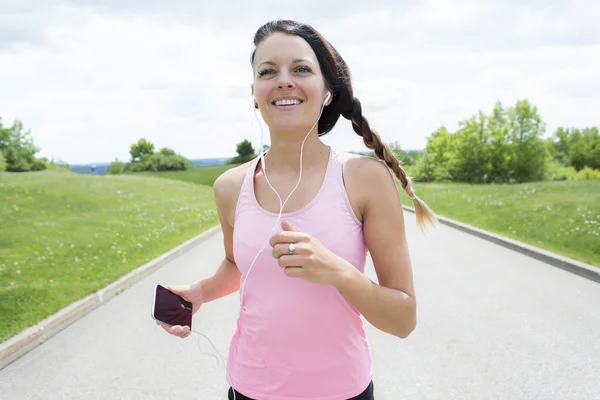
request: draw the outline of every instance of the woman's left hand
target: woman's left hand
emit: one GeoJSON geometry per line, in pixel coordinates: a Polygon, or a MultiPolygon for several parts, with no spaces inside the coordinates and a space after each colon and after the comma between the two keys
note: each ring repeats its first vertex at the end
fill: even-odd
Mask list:
{"type": "Polygon", "coordinates": [[[317,239],[306,233],[300,232],[289,224],[287,221],[282,221],[281,225],[283,230],[271,237],[270,244],[272,247],[272,256],[278,259],[279,266],[283,268],[286,276],[300,278],[313,283],[320,284],[330,284],[335,286],[344,275],[348,266],[343,260],[328,249],[317,239]],[[289,254],[289,246],[292,242],[295,248],[293,254],[289,254]]]}

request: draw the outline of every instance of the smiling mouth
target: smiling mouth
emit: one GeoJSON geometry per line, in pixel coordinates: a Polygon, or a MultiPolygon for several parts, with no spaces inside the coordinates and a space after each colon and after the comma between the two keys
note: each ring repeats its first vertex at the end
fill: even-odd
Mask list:
{"type": "Polygon", "coordinates": [[[279,107],[284,106],[291,106],[298,105],[302,103],[302,101],[297,99],[292,99],[294,100],[280,100],[272,102],[271,104],[279,107]]]}

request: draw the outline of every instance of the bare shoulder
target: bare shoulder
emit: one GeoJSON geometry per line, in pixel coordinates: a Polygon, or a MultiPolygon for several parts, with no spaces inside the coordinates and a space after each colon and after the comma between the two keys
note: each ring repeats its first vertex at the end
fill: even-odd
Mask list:
{"type": "Polygon", "coordinates": [[[233,226],[233,216],[237,202],[245,176],[253,161],[248,162],[227,170],[217,177],[213,185],[213,190],[220,216],[228,221],[231,226],[233,226]]]}
{"type": "Polygon", "coordinates": [[[381,161],[367,156],[349,153],[341,153],[344,166],[344,181],[350,202],[355,213],[358,219],[363,222],[370,200],[375,196],[385,193],[392,193],[397,195],[396,187],[391,173],[387,166],[381,161]]]}

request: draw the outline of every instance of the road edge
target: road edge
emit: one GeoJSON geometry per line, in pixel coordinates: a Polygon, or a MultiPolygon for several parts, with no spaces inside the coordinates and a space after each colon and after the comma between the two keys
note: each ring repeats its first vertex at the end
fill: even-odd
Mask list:
{"type": "MultiPolygon", "coordinates": [[[[575,274],[593,281],[600,283],[600,268],[586,263],[563,256],[501,235],[486,231],[464,223],[441,216],[437,216],[439,222],[475,236],[479,237],[512,250],[575,274]]],[[[415,213],[414,207],[403,206],[404,210],[415,213]]]]}
{"type": "Polygon", "coordinates": [[[107,301],[116,296],[140,280],[146,277],[197,245],[208,239],[221,230],[220,224],[207,230],[166,252],[132,271],[104,288],[77,301],[64,308],[33,326],[25,329],[15,336],[0,345],[0,370],[1,370],[84,316],[107,301]]]}

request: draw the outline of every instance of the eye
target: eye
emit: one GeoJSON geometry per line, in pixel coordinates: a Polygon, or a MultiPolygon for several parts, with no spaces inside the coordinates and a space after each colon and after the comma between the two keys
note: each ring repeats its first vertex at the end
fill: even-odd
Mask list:
{"type": "Polygon", "coordinates": [[[275,71],[272,69],[264,69],[258,72],[258,74],[259,76],[263,76],[269,73],[271,73],[275,71]]]}
{"type": "Polygon", "coordinates": [[[308,66],[305,65],[297,68],[297,71],[302,72],[308,73],[312,72],[312,69],[308,66]]]}

